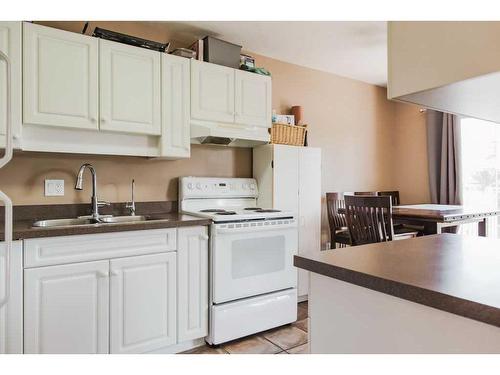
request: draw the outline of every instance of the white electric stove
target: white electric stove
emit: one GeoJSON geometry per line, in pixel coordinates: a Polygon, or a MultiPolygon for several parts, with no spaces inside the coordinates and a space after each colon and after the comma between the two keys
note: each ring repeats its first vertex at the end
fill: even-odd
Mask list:
{"type": "Polygon", "coordinates": [[[293,264],[293,257],[297,252],[297,225],[295,213],[273,209],[257,207],[258,188],[255,179],[237,178],[216,178],[182,177],[179,182],[179,192],[180,212],[213,220],[210,230],[210,284],[209,335],[206,340],[211,344],[218,344],[295,321],[297,317],[297,271],[293,264]]]}

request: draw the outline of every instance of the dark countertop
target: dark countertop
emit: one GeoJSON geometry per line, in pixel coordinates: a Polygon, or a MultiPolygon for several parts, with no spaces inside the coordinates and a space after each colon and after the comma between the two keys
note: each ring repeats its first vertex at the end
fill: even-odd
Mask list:
{"type": "Polygon", "coordinates": [[[303,269],[397,297],[500,327],[500,240],[485,238],[466,237],[452,234],[440,234],[404,240],[323,251],[318,254],[311,254],[294,257],[294,265],[303,269]]]}
{"type": "MultiPolygon", "coordinates": [[[[202,226],[211,224],[211,220],[177,213],[167,213],[167,214],[151,216],[147,221],[123,223],[107,223],[53,227],[49,228],[32,228],[33,220],[27,220],[15,221],[13,224],[13,240],[33,238],[62,236],[116,232],[167,228],[187,226],[202,226]]],[[[0,232],[0,240],[4,240],[4,233],[0,232]]]]}
{"type": "MultiPolygon", "coordinates": [[[[177,209],[176,202],[137,202],[137,215],[147,216],[148,220],[139,222],[119,223],[111,223],[65,226],[46,228],[32,226],[35,221],[40,220],[67,218],[73,218],[89,214],[89,204],[81,204],[45,205],[21,206],[14,206],[13,240],[33,238],[103,233],[124,231],[128,231],[169,228],[187,226],[202,226],[212,224],[211,220],[178,213],[173,210],[177,209]]],[[[123,209],[125,203],[116,203],[107,208],[102,210],[102,214],[111,214],[118,216],[127,214],[123,209]]],[[[0,222],[0,241],[4,241],[4,224],[0,222]]],[[[3,209],[0,214],[3,220],[3,209]]]]}

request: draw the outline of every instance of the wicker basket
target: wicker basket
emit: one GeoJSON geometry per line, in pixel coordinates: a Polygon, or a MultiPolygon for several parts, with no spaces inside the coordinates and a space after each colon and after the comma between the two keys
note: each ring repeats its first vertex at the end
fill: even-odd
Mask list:
{"type": "Polygon", "coordinates": [[[307,125],[291,125],[285,124],[273,123],[271,130],[270,128],[271,140],[271,144],[280,144],[302,146],[304,146],[307,127],[307,125]]]}

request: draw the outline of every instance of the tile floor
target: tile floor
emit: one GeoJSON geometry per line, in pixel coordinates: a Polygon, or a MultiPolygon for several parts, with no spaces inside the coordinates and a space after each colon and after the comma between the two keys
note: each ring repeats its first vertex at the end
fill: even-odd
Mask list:
{"type": "Polygon", "coordinates": [[[193,349],[182,354],[309,354],[308,339],[308,307],[307,302],[302,302],[298,304],[298,320],[291,324],[240,339],[215,347],[211,347],[207,345],[193,349]]]}

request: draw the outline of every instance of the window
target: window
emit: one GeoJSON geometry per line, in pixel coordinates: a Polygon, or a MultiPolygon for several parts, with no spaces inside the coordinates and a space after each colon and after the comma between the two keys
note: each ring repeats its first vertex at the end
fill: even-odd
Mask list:
{"type": "MultiPolygon", "coordinates": [[[[471,118],[461,118],[462,173],[462,177],[464,205],[492,207],[500,208],[500,124],[471,118]]],[[[498,219],[492,219],[488,229],[490,237],[499,237],[500,232],[498,219]]],[[[477,225],[464,225],[461,230],[463,234],[470,235],[477,235],[477,225]]]]}

